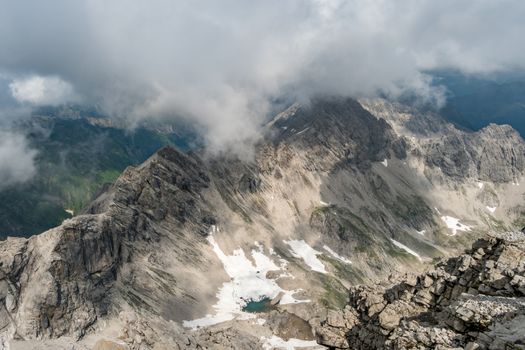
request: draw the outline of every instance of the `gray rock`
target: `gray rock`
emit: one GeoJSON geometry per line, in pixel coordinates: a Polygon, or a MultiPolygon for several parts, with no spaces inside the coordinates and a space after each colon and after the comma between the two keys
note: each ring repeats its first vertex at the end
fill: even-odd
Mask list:
{"type": "Polygon", "coordinates": [[[351,290],[350,300],[355,300],[349,306],[353,307],[358,317],[353,325],[346,329],[348,349],[440,348],[444,349],[461,348],[476,349],[481,348],[498,349],[519,347],[525,340],[525,332],[523,332],[522,319],[525,312],[525,299],[518,288],[506,288],[505,285],[519,286],[525,271],[525,242],[518,240],[506,240],[504,235],[497,238],[489,237],[474,243],[472,250],[461,256],[439,264],[436,269],[419,277],[420,282],[412,292],[413,297],[407,301],[389,292],[408,284],[404,281],[386,290],[356,287],[351,290]],[[375,306],[373,302],[364,302],[363,298],[367,300],[385,300],[386,304],[380,314],[367,318],[369,308],[375,306]],[[442,294],[444,289],[451,291],[449,299],[440,297],[434,302],[431,292],[435,293],[437,284],[442,294]],[[447,278],[452,285],[445,285],[442,280],[433,281],[429,276],[446,276],[450,274],[456,279],[447,278]],[[475,295],[463,294],[466,289],[472,290],[480,283],[479,293],[475,295]],[[512,279],[502,272],[510,267],[513,273],[512,279]],[[471,259],[474,254],[482,255],[483,259],[471,259]],[[485,246],[483,254],[475,246],[485,246]],[[507,279],[508,283],[504,284],[500,283],[500,279],[507,279]],[[376,339],[372,343],[364,340],[371,338],[376,339]],[[488,266],[491,273],[484,273],[488,266]],[[500,278],[494,281],[494,275],[500,278]],[[486,290],[490,295],[482,294],[486,290]]]}

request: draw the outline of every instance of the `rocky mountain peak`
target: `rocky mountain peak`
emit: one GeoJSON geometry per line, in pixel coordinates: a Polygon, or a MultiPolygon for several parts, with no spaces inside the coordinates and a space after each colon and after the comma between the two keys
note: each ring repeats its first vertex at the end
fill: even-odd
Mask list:
{"type": "Polygon", "coordinates": [[[329,97],[313,99],[308,105],[294,105],[276,117],[270,124],[274,142],[295,144],[310,151],[314,150],[316,157],[321,158],[328,153],[337,154],[339,159],[361,166],[388,158],[392,155],[403,159],[406,154],[403,140],[398,139],[389,124],[383,119],[375,117],[362,107],[360,103],[354,99],[334,97],[329,97]]]}
{"type": "Polygon", "coordinates": [[[129,278],[131,272],[129,262],[142,255],[142,249],[148,250],[165,235],[167,224],[172,225],[180,230],[190,230],[193,235],[206,235],[215,220],[205,202],[196,200],[200,192],[207,188],[210,182],[200,161],[170,147],[162,149],[141,166],[128,168],[108,190],[102,194],[86,209],[84,214],[65,221],[61,226],[29,239],[15,238],[0,242],[2,301],[0,308],[4,320],[0,327],[19,338],[52,338],[68,335],[80,338],[97,319],[107,314],[113,294],[118,295],[117,280],[129,278]],[[33,288],[34,281],[38,281],[39,287],[33,288]],[[127,273],[120,270],[127,264],[127,273]]]}

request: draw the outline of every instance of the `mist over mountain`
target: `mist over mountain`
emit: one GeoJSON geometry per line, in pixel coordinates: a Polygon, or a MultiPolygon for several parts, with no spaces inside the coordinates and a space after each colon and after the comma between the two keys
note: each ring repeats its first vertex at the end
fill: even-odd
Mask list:
{"type": "Polygon", "coordinates": [[[77,2],[59,1],[48,4],[5,1],[0,20],[1,44],[0,72],[14,99],[25,105],[54,104],[74,101],[102,107],[106,114],[131,120],[185,118],[200,126],[210,149],[232,149],[239,152],[245,147],[235,147],[258,137],[260,125],[269,108],[269,101],[286,95],[303,99],[320,94],[368,96],[380,93],[396,96],[410,89],[421,98],[439,103],[443,102],[442,90],[432,88],[432,78],[423,72],[430,69],[448,68],[476,74],[523,69],[524,54],[515,43],[520,41],[525,10],[520,1],[507,1],[505,7],[483,2],[462,2],[400,1],[394,5],[385,0],[363,1],[267,1],[250,4],[234,1],[223,3],[200,1],[185,4],[162,0],[145,3],[115,1],[110,4],[102,1],[77,2]]]}

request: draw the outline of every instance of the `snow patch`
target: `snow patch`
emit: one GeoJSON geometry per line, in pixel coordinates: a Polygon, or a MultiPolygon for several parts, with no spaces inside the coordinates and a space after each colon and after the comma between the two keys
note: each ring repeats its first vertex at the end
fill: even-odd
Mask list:
{"type": "Polygon", "coordinates": [[[298,300],[293,297],[293,294],[303,291],[303,289],[298,289],[290,291],[290,292],[283,295],[279,302],[280,305],[284,305],[302,303],[309,303],[312,301],[309,299],[304,299],[298,300]]]}
{"type": "Polygon", "coordinates": [[[296,133],[296,135],[299,135],[303,133],[309,129],[311,127],[308,127],[296,133]]]}
{"type": "Polygon", "coordinates": [[[478,188],[481,189],[485,186],[484,185],[482,182],[478,181],[477,184],[478,188]]]}
{"type": "Polygon", "coordinates": [[[72,209],[65,209],[65,212],[71,215],[72,216],[74,216],[74,210],[72,209]]]}
{"type": "Polygon", "coordinates": [[[452,235],[456,235],[458,230],[459,231],[470,231],[471,227],[467,225],[461,224],[458,219],[450,216],[441,216],[441,218],[452,232],[452,235]]]}
{"type": "Polygon", "coordinates": [[[426,233],[426,230],[419,230],[421,231],[416,231],[418,234],[423,235],[426,233]]]}
{"type": "Polygon", "coordinates": [[[344,257],[339,255],[329,247],[326,245],[324,245],[323,248],[335,258],[340,261],[346,264],[351,264],[352,262],[348,259],[344,257]]]}
{"type": "MultiPolygon", "coordinates": [[[[271,256],[275,256],[279,261],[279,266],[281,271],[283,271],[283,272],[279,274],[278,278],[288,278],[295,279],[295,275],[294,277],[290,272],[285,271],[286,268],[288,264],[288,261],[284,259],[278,254],[277,254],[273,248],[272,246],[270,249],[269,247],[269,252],[271,256]]],[[[309,302],[309,299],[308,301],[302,300],[302,302],[309,302]]],[[[290,303],[292,302],[287,302],[290,303]]]]}
{"type": "MultiPolygon", "coordinates": [[[[274,124],[278,121],[281,120],[286,120],[289,118],[294,116],[298,110],[299,110],[300,106],[297,102],[284,111],[278,114],[268,125],[272,126],[274,124]]],[[[286,126],[282,128],[286,129],[286,126]]]]}
{"type": "Polygon", "coordinates": [[[320,199],[320,205],[322,206],[326,206],[324,207],[329,206],[330,206],[330,204],[325,202],[321,200],[320,199]]]}
{"type": "Polygon", "coordinates": [[[422,261],[422,259],[420,255],[405,245],[393,239],[390,239],[395,246],[404,250],[408,253],[416,257],[421,261],[422,261]]]}
{"type": "Polygon", "coordinates": [[[287,244],[291,247],[291,252],[293,256],[297,258],[301,258],[312,270],[322,273],[327,273],[323,264],[317,257],[317,255],[322,254],[318,251],[317,251],[311,247],[303,240],[292,240],[283,242],[287,244]]]}
{"type": "Polygon", "coordinates": [[[497,207],[494,207],[486,206],[487,210],[491,212],[492,213],[494,213],[496,211],[497,207]]]}
{"type": "Polygon", "coordinates": [[[223,252],[218,244],[213,237],[213,233],[218,232],[218,228],[212,226],[208,240],[231,280],[224,283],[217,293],[218,302],[212,307],[215,311],[214,315],[209,314],[202,318],[189,321],[183,321],[183,327],[192,328],[204,327],[231,320],[235,318],[242,319],[256,318],[254,314],[241,311],[248,302],[252,300],[256,301],[265,298],[273,298],[281,292],[285,293],[281,299],[280,304],[286,304],[304,302],[309,302],[309,300],[295,300],[292,295],[302,290],[298,289],[289,291],[283,289],[272,279],[267,279],[266,275],[268,271],[283,270],[283,266],[277,266],[269,257],[265,255],[263,246],[257,242],[255,242],[256,249],[251,249],[251,255],[255,264],[247,257],[241,248],[234,250],[232,255],[227,255],[223,252]]]}
{"type": "Polygon", "coordinates": [[[388,159],[385,158],[381,163],[382,164],[386,167],[388,167],[388,159]]]}
{"type": "Polygon", "coordinates": [[[310,341],[291,338],[287,341],[274,335],[270,338],[262,337],[261,340],[263,343],[263,349],[268,350],[280,349],[287,350],[293,350],[303,348],[312,348],[321,349],[321,348],[314,339],[310,341]]]}

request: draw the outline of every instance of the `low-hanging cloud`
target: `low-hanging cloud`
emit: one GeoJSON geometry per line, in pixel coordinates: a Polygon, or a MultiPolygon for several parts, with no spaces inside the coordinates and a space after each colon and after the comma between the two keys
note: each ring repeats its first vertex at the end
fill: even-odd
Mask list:
{"type": "MultiPolygon", "coordinates": [[[[98,105],[108,113],[135,122],[150,118],[187,118],[202,130],[211,149],[222,149],[242,144],[257,137],[261,120],[270,108],[270,101],[278,97],[305,98],[318,94],[369,96],[379,92],[395,96],[410,90],[429,100],[441,101],[440,91],[430,88],[429,77],[422,72],[431,69],[450,68],[469,73],[484,73],[525,68],[525,50],[520,43],[525,32],[525,2],[518,0],[487,1],[469,0],[420,1],[416,0],[343,0],[182,1],[160,0],[144,1],[104,0],[2,1],[0,16],[0,71],[25,79],[54,76],[72,89],[54,100],[62,101],[72,96],[72,91],[85,102],[98,105]]],[[[40,103],[39,98],[28,98],[12,89],[13,95],[32,103],[40,103]]]]}
{"type": "Polygon", "coordinates": [[[51,76],[51,77],[33,75],[28,77],[15,79],[8,85],[12,96],[20,103],[28,103],[34,105],[57,105],[74,101],[74,95],[72,86],[58,77],[51,76]]]}
{"type": "Polygon", "coordinates": [[[22,183],[32,178],[36,171],[34,163],[34,159],[36,155],[36,151],[29,148],[27,141],[24,135],[13,132],[0,130],[0,189],[3,189],[17,183],[22,183]]]}

